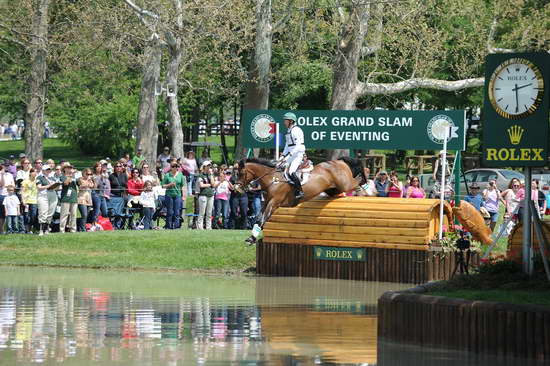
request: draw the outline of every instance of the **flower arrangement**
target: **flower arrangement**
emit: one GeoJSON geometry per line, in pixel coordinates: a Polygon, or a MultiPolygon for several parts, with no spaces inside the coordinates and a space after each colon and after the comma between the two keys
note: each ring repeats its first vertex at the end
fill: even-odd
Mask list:
{"type": "MultiPolygon", "coordinates": [[[[450,229],[445,225],[443,225],[443,232],[442,239],[432,239],[431,244],[432,246],[441,247],[441,249],[444,253],[460,251],[461,249],[457,247],[457,241],[460,237],[460,233],[465,229],[460,225],[453,225],[450,229]]],[[[470,238],[470,251],[473,252],[481,253],[482,250],[481,243],[470,238]]]]}

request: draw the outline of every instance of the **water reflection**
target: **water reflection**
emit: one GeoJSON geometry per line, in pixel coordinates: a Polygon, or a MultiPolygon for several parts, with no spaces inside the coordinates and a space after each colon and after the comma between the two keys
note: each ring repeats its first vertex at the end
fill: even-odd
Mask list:
{"type": "MultiPolygon", "coordinates": [[[[453,364],[484,365],[467,355],[377,342],[376,302],[382,292],[404,288],[410,285],[299,278],[263,278],[191,275],[187,274],[111,272],[0,267],[0,365],[40,363],[50,365],[113,365],[321,365],[446,365],[453,364]]],[[[521,363],[500,363],[509,365],[521,363]]]]}
{"type": "Polygon", "coordinates": [[[14,268],[0,268],[0,364],[32,363],[59,364],[110,364],[117,362],[141,365],[241,364],[252,365],[268,364],[285,365],[337,363],[376,363],[376,300],[381,293],[391,288],[401,288],[406,285],[364,283],[351,281],[286,278],[234,278],[190,275],[14,268]]]}

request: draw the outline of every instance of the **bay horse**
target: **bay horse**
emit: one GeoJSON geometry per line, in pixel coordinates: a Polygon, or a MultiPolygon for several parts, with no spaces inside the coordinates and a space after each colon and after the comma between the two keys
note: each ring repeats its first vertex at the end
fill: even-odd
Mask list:
{"type": "MultiPolygon", "coordinates": [[[[295,198],[293,185],[289,184],[282,170],[278,169],[275,163],[267,160],[254,158],[240,160],[238,167],[238,184],[245,187],[253,181],[257,181],[262,189],[266,194],[261,217],[258,225],[261,229],[278,207],[293,207],[300,203],[313,199],[323,192],[330,196],[335,196],[343,192],[348,192],[358,187],[363,182],[367,181],[360,161],[349,157],[342,157],[338,159],[320,163],[314,167],[306,183],[302,187],[305,196],[299,200],[295,198]]],[[[253,235],[246,240],[252,244],[256,242],[256,237],[253,235]]]]}

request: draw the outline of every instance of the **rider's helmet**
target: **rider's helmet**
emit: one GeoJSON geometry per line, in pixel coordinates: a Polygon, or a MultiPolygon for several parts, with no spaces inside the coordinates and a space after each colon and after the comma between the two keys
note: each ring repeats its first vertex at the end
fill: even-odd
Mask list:
{"type": "Polygon", "coordinates": [[[291,112],[284,113],[283,120],[290,120],[294,122],[294,124],[297,120],[297,118],[295,114],[291,112]]]}

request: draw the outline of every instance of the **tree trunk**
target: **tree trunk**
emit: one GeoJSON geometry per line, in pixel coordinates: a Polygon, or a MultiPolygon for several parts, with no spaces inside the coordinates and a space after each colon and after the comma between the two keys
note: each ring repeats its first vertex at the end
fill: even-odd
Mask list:
{"type": "Polygon", "coordinates": [[[168,66],[166,72],[167,89],[167,94],[174,94],[171,96],[167,96],[167,102],[169,117],[172,145],[172,155],[178,157],[184,157],[184,139],[181,120],[178,103],[178,83],[179,69],[182,56],[182,44],[180,32],[183,27],[183,17],[182,4],[181,0],[173,0],[176,13],[176,30],[175,34],[170,31],[165,33],[169,52],[169,57],[168,66]]]}
{"type": "MultiPolygon", "coordinates": [[[[267,109],[269,105],[269,78],[272,53],[271,0],[256,0],[256,27],[255,46],[252,55],[248,73],[248,80],[244,104],[244,109],[267,109]]],[[[235,160],[238,160],[246,156],[246,148],[242,145],[244,129],[240,127],[236,149],[235,160]]],[[[241,127],[246,122],[242,120],[241,114],[241,127]]]]}
{"type": "MultiPolygon", "coordinates": [[[[331,101],[331,110],[355,110],[357,100],[359,96],[357,91],[358,81],[358,66],[361,56],[363,44],[366,33],[369,15],[370,5],[364,4],[361,6],[354,6],[347,20],[343,22],[340,31],[337,54],[333,66],[333,83],[331,101]]],[[[342,156],[349,156],[349,150],[345,149],[328,150],[329,155],[328,159],[336,159],[342,156]]]]}
{"type": "Polygon", "coordinates": [[[154,171],[156,164],[158,137],[157,112],[158,100],[156,93],[156,87],[159,81],[162,49],[161,48],[160,40],[155,33],[146,48],[145,53],[145,58],[140,96],[137,132],[137,147],[142,149],[143,154],[154,171]]]}
{"type": "Polygon", "coordinates": [[[220,136],[222,152],[222,156],[224,163],[228,164],[228,152],[225,135],[224,121],[223,106],[223,102],[221,106],[220,105],[219,126],[220,136]]]}
{"type": "Polygon", "coordinates": [[[25,152],[28,158],[32,160],[43,157],[44,110],[46,95],[46,80],[47,66],[48,44],[47,40],[48,36],[48,11],[50,0],[36,0],[34,3],[35,12],[32,23],[32,36],[30,45],[31,63],[31,70],[29,80],[29,89],[30,95],[26,106],[25,145],[25,152]]]}

